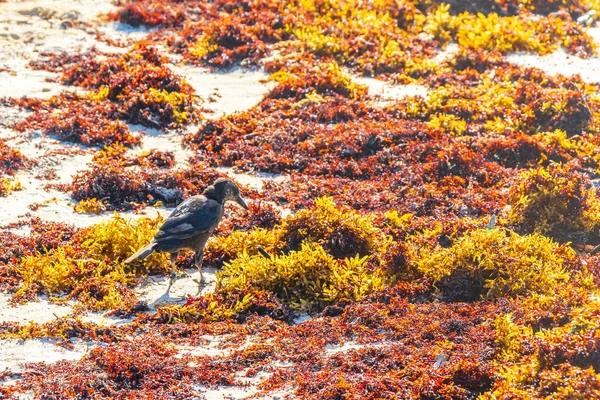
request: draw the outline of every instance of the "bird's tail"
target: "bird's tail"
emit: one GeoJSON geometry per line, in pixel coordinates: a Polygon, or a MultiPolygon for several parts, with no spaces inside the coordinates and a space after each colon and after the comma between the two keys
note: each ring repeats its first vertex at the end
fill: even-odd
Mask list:
{"type": "Polygon", "coordinates": [[[125,263],[131,263],[132,261],[139,260],[139,261],[143,260],[152,254],[155,250],[157,243],[153,241],[151,243],[146,246],[135,253],[125,260],[125,263]]]}

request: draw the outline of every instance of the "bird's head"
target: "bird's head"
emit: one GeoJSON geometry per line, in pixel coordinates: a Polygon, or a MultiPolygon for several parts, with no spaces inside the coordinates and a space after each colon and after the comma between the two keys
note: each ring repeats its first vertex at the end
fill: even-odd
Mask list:
{"type": "Polygon", "coordinates": [[[213,184],[206,189],[204,193],[205,195],[210,191],[222,204],[226,201],[233,201],[239,204],[242,208],[248,209],[248,206],[245,201],[241,196],[240,191],[238,187],[234,182],[229,179],[225,178],[218,178],[213,184]]]}

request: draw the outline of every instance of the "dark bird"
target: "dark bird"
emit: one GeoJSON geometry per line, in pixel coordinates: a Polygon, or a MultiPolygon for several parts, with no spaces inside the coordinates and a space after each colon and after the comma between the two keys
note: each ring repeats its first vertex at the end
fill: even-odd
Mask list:
{"type": "Polygon", "coordinates": [[[125,262],[130,263],[135,260],[143,260],[156,251],[171,253],[171,265],[173,269],[167,291],[167,295],[176,277],[174,266],[180,250],[187,249],[195,251],[194,261],[200,275],[198,283],[200,288],[203,279],[201,268],[205,244],[217,226],[224,213],[224,205],[226,201],[234,201],[247,210],[247,204],[241,196],[239,189],[233,181],[223,178],[219,178],[200,195],[190,197],[183,202],[174,210],[161,227],[158,232],[149,244],[128,258],[125,262]]]}

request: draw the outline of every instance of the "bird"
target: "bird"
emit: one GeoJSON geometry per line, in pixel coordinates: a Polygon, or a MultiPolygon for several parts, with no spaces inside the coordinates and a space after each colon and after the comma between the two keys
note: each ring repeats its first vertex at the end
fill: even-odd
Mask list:
{"type": "Polygon", "coordinates": [[[177,206],[160,228],[150,243],[126,259],[124,263],[130,263],[134,261],[142,261],[155,252],[169,252],[172,270],[166,295],[168,295],[177,275],[174,268],[180,250],[188,249],[195,252],[194,263],[199,272],[199,278],[198,283],[200,292],[202,285],[202,263],[205,246],[209,238],[217,227],[224,214],[224,206],[227,201],[235,202],[247,210],[248,206],[241,196],[239,188],[231,179],[219,178],[199,195],[190,197],[177,206]]]}

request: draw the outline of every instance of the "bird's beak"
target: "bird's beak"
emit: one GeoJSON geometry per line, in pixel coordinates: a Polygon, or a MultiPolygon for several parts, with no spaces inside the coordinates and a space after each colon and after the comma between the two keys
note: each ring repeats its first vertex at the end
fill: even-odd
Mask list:
{"type": "Polygon", "coordinates": [[[245,209],[248,209],[248,206],[244,199],[240,196],[238,194],[238,196],[235,200],[239,205],[245,209]]]}

